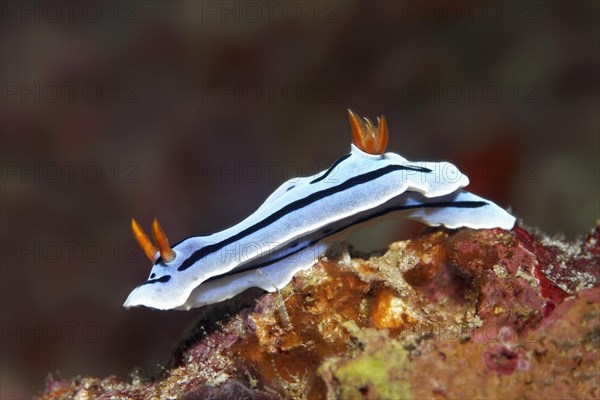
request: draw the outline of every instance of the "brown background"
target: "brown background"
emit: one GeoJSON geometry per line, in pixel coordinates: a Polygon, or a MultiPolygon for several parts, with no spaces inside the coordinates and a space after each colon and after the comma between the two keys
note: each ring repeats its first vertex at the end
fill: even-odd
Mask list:
{"type": "MultiPolygon", "coordinates": [[[[349,134],[346,107],[371,118],[384,114],[391,130],[390,149],[412,160],[449,160],[471,177],[471,190],[511,209],[529,225],[573,238],[591,229],[599,215],[598,2],[488,2],[322,2],[164,2],[146,1],[63,3],[1,2],[1,78],[2,82],[1,153],[1,398],[27,397],[40,392],[46,373],[125,375],[137,365],[154,374],[167,362],[176,339],[203,311],[159,312],[142,309],[125,311],[121,306],[128,293],[147,276],[149,264],[132,242],[128,222],[133,215],[147,228],[153,216],[158,217],[172,241],[225,228],[246,216],[286,178],[318,172],[349,150],[349,134]]],[[[355,240],[360,248],[371,249],[415,233],[422,227],[395,220],[355,240]]]]}

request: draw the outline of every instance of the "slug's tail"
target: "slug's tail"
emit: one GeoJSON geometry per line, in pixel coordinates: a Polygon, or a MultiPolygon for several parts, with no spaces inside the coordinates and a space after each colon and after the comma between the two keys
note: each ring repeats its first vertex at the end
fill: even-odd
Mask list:
{"type": "Polygon", "coordinates": [[[403,206],[408,218],[420,221],[432,226],[442,225],[451,229],[466,227],[474,229],[484,229],[501,228],[507,230],[513,229],[516,219],[511,214],[491,201],[466,191],[460,190],[448,195],[432,198],[427,198],[414,192],[410,194],[403,206]]]}

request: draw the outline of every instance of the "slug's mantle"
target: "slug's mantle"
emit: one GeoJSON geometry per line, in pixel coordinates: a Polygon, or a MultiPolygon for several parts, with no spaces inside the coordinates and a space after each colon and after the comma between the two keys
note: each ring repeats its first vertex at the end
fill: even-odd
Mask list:
{"type": "Polygon", "coordinates": [[[313,176],[291,179],[275,190],[255,212],[236,225],[211,235],[190,237],[171,247],[160,225],[154,220],[152,230],[156,247],[134,219],[131,228],[136,239],[153,265],[147,280],[132,291],[124,303],[125,308],[144,306],[162,310],[181,309],[185,310],[219,302],[233,297],[249,288],[256,287],[272,292],[287,285],[297,272],[310,268],[331,246],[343,240],[350,231],[378,220],[399,217],[417,220],[429,225],[451,228],[467,227],[477,229],[499,228],[512,229],[516,219],[495,203],[463,190],[470,180],[449,162],[412,162],[397,154],[384,152],[388,141],[387,123],[383,116],[379,118],[377,126],[349,111],[349,117],[353,135],[351,151],[334,162],[328,169],[313,176]]]}
{"type": "Polygon", "coordinates": [[[138,375],[130,380],[89,377],[70,379],[48,378],[42,400],[80,398],[121,398],[150,399],[164,397],[189,399],[216,398],[272,399],[365,398],[599,398],[600,390],[598,382],[600,315],[600,225],[581,242],[573,243],[552,239],[519,226],[510,231],[460,229],[452,232],[439,227],[410,240],[393,243],[384,255],[367,259],[353,258],[350,264],[329,260],[299,274],[281,291],[289,323],[281,322],[281,304],[276,294],[265,294],[252,309],[245,309],[232,317],[217,316],[223,323],[222,328],[204,334],[201,329],[183,341],[174,356],[176,361],[161,379],[151,380],[138,375]]]}

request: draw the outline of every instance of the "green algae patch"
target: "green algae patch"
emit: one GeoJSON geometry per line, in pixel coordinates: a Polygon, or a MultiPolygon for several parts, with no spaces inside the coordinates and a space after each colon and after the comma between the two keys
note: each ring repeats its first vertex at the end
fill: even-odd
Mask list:
{"type": "Polygon", "coordinates": [[[365,329],[360,329],[353,320],[343,324],[350,334],[356,345],[356,351],[351,357],[336,357],[326,360],[320,368],[319,372],[326,383],[329,398],[358,399],[379,399],[383,398],[406,399],[413,399],[408,378],[409,368],[408,352],[395,340],[390,339],[387,330],[365,329]]]}

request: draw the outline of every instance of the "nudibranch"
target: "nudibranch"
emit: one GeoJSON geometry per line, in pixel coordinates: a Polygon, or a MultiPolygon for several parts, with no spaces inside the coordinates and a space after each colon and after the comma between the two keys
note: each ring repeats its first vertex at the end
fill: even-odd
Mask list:
{"type": "Polygon", "coordinates": [[[258,287],[271,292],[286,285],[298,271],[311,267],[326,251],[329,245],[342,241],[350,231],[368,223],[398,216],[420,221],[431,226],[442,225],[451,229],[466,227],[477,229],[501,228],[512,229],[516,219],[495,203],[463,190],[469,183],[468,178],[449,162],[412,162],[395,153],[385,153],[388,140],[387,122],[383,116],[378,119],[377,126],[349,111],[353,139],[350,152],[337,160],[326,170],[312,176],[290,179],[274,191],[256,211],[235,226],[207,236],[188,237],[172,247],[156,219],[151,227],[156,247],[136,222],[131,220],[134,236],[153,265],[148,280],[134,289],[124,303],[125,308],[143,306],[162,310],[175,309],[189,309],[226,300],[251,287],[258,287]]]}

